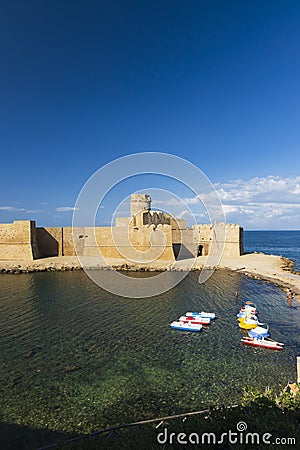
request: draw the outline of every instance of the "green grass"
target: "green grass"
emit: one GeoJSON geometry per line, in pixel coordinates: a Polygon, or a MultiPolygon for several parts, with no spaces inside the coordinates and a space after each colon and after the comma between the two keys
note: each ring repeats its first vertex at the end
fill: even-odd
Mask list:
{"type": "Polygon", "coordinates": [[[235,408],[222,407],[217,409],[211,408],[208,413],[192,416],[185,418],[168,420],[157,429],[157,422],[139,427],[122,428],[93,437],[86,437],[72,443],[62,444],[58,447],[63,450],[96,449],[108,449],[112,450],[127,449],[133,450],[146,449],[166,449],[211,448],[213,440],[208,446],[208,439],[206,435],[203,445],[202,440],[203,433],[215,433],[217,441],[221,439],[222,433],[237,433],[236,438],[239,439],[238,443],[232,443],[236,436],[232,435],[231,441],[224,435],[222,444],[215,444],[214,448],[231,449],[265,449],[300,448],[300,384],[297,384],[298,392],[294,395],[288,386],[277,393],[274,389],[266,388],[263,392],[252,389],[245,391],[241,405],[235,408]],[[200,444],[195,446],[189,443],[189,436],[195,442],[196,438],[190,434],[195,432],[199,436],[200,444]],[[238,432],[236,425],[243,421],[247,427],[246,431],[238,432]],[[259,437],[253,437],[254,441],[251,445],[251,436],[246,444],[246,433],[257,433],[259,437]],[[184,433],[180,439],[188,442],[185,446],[177,441],[178,433],[184,433]],[[288,445],[288,438],[296,439],[294,444],[288,445]],[[264,444],[262,440],[264,434],[270,444],[264,444]],[[157,439],[160,432],[161,443],[168,439],[165,444],[159,443],[157,439]],[[283,439],[280,444],[274,443],[277,438],[283,439]],[[170,433],[176,433],[172,437],[170,442],[170,433]]]}

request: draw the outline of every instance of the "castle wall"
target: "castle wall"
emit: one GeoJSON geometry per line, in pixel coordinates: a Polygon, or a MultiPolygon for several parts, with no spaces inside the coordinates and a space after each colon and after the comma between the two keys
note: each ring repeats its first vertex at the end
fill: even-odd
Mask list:
{"type": "Polygon", "coordinates": [[[36,225],[35,221],[29,221],[30,223],[29,227],[30,227],[31,246],[32,253],[32,257],[33,259],[37,259],[41,257],[40,249],[39,249],[37,233],[36,225]]]}
{"type": "Polygon", "coordinates": [[[127,217],[124,217],[120,218],[116,218],[115,222],[115,226],[118,227],[128,227],[130,222],[133,219],[128,217],[127,217]]]}
{"type": "Polygon", "coordinates": [[[184,220],[185,219],[176,219],[173,217],[171,217],[170,222],[170,224],[172,228],[172,240],[173,244],[179,244],[181,243],[182,235],[182,230],[186,230],[186,224],[184,220]]]}
{"type": "MultiPolygon", "coordinates": [[[[243,246],[242,231],[244,230],[239,225],[233,224],[225,224],[225,243],[223,252],[223,256],[228,257],[234,257],[239,256],[244,253],[243,246]]],[[[221,227],[221,224],[217,224],[213,229],[216,230],[216,234],[218,237],[218,227],[221,227]]]]}
{"type": "Polygon", "coordinates": [[[177,259],[184,259],[196,257],[198,254],[198,249],[199,245],[198,236],[194,229],[181,229],[180,232],[180,240],[177,240],[176,245],[177,243],[177,250],[174,246],[174,251],[176,255],[177,259]]]}
{"type": "Polygon", "coordinates": [[[243,228],[235,224],[225,224],[218,223],[213,226],[209,224],[197,225],[192,228],[197,230],[199,234],[199,245],[203,246],[203,255],[212,254],[222,254],[226,257],[233,257],[242,255],[244,253],[243,242],[243,228]],[[225,225],[225,233],[221,232],[225,225]]]}
{"type": "Polygon", "coordinates": [[[63,227],[38,227],[36,230],[37,240],[37,244],[39,248],[40,254],[41,257],[62,256],[63,254],[63,227]]]}
{"type": "MultiPolygon", "coordinates": [[[[138,261],[158,259],[167,260],[174,260],[174,256],[172,246],[172,236],[170,226],[159,225],[154,232],[153,227],[140,229],[136,229],[124,227],[96,227],[94,228],[88,227],[80,229],[74,228],[74,238],[79,255],[88,256],[99,256],[99,251],[104,258],[128,258],[138,261]]],[[[64,255],[72,255],[76,254],[74,245],[72,239],[72,230],[70,226],[70,230],[64,229],[64,255]]]]}
{"type": "Polygon", "coordinates": [[[11,224],[0,224],[0,260],[32,260],[39,257],[39,253],[37,244],[37,240],[35,232],[35,222],[33,221],[23,220],[25,221],[16,221],[11,224]]]}
{"type": "Polygon", "coordinates": [[[86,233],[85,232],[86,228],[82,227],[78,227],[74,230],[74,241],[73,239],[73,230],[71,226],[68,227],[64,227],[63,230],[63,255],[66,256],[76,256],[76,252],[74,242],[75,239],[76,240],[78,251],[83,251],[84,245],[84,241],[86,233]],[[76,234],[75,232],[76,229],[76,234]]]}
{"type": "MultiPolygon", "coordinates": [[[[184,222],[171,217],[170,224],[152,224],[136,226],[134,219],[124,218],[118,220],[116,227],[83,227],[79,228],[63,227],[35,228],[35,221],[16,221],[11,224],[0,224],[0,260],[32,260],[40,257],[61,256],[76,256],[77,253],[84,256],[99,256],[99,250],[104,258],[127,258],[137,262],[159,260],[173,260],[178,257],[182,259],[211,254],[222,254],[229,257],[239,256],[243,254],[243,228],[236,224],[197,225],[187,230],[184,222]],[[222,235],[221,231],[224,226],[226,235],[222,235]]],[[[141,213],[135,217],[141,219],[144,213],[141,213]]],[[[136,221],[140,224],[140,220],[136,221]]]]}
{"type": "Polygon", "coordinates": [[[145,227],[136,229],[127,227],[125,223],[124,226],[114,227],[79,227],[72,229],[72,227],[42,228],[37,228],[38,243],[42,257],[53,256],[76,256],[76,254],[84,256],[99,256],[99,251],[104,258],[132,258],[137,261],[158,259],[167,260],[174,260],[174,255],[172,247],[172,234],[170,226],[159,225],[154,232],[153,227],[145,227]]]}

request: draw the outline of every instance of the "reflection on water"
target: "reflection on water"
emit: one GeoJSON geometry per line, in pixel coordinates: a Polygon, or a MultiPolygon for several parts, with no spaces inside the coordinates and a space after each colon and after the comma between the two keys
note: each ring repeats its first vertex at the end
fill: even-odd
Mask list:
{"type": "Polygon", "coordinates": [[[270,284],[246,278],[242,274],[218,270],[204,285],[198,283],[198,273],[192,272],[178,285],[168,292],[154,298],[134,299],[118,297],[100,289],[82,272],[60,272],[1,276],[0,326],[1,338],[0,396],[2,420],[7,422],[68,432],[87,432],[117,423],[199,409],[212,404],[231,404],[238,400],[245,386],[274,386],[295,380],[296,355],[299,350],[299,310],[288,306],[284,292],[270,284]],[[281,353],[245,347],[240,342],[243,333],[237,325],[235,316],[240,304],[248,299],[257,303],[261,320],[269,324],[273,338],[287,344],[281,353]],[[171,330],[169,324],[188,310],[200,310],[216,312],[217,320],[200,333],[188,333],[171,330]]]}

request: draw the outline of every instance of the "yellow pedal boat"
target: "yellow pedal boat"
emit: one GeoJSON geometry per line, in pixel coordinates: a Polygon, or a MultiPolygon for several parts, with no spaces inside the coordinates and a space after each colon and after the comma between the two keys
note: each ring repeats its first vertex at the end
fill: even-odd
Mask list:
{"type": "Polygon", "coordinates": [[[247,318],[239,318],[239,327],[243,329],[247,329],[247,330],[255,328],[259,325],[259,322],[256,320],[251,319],[247,318]]]}

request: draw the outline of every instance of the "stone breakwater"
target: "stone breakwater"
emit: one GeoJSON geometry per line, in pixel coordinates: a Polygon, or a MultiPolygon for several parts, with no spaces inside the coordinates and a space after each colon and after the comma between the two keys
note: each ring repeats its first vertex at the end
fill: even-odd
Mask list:
{"type": "Polygon", "coordinates": [[[28,267],[17,266],[11,265],[7,267],[3,268],[0,269],[0,273],[3,274],[18,274],[25,273],[42,272],[59,271],[63,271],[80,270],[83,268],[65,264],[61,264],[63,265],[48,265],[36,267],[26,266],[28,267]]]}
{"type": "Polygon", "coordinates": [[[37,272],[54,271],[59,271],[78,270],[82,268],[79,262],[75,256],[75,258],[61,257],[55,258],[45,258],[37,260],[13,261],[0,261],[0,273],[16,274],[37,272]]]}
{"type": "MultiPolygon", "coordinates": [[[[0,273],[5,274],[17,274],[37,272],[66,271],[81,270],[83,265],[85,269],[106,270],[135,271],[143,272],[164,271],[177,271],[200,270],[205,266],[206,257],[198,257],[192,260],[188,259],[177,261],[155,261],[146,264],[136,263],[123,259],[107,259],[105,263],[99,263],[99,258],[95,257],[82,257],[80,262],[76,256],[68,257],[62,256],[29,261],[0,261],[0,273]]],[[[291,288],[298,299],[300,299],[300,274],[293,272],[293,262],[283,257],[271,255],[266,255],[262,253],[253,253],[235,257],[223,257],[218,263],[217,268],[232,270],[257,279],[262,279],[275,284],[283,288],[291,288]]]]}
{"type": "Polygon", "coordinates": [[[180,271],[191,270],[198,270],[202,268],[198,265],[188,270],[186,266],[180,265],[176,265],[171,261],[161,262],[163,261],[155,261],[150,264],[131,263],[125,260],[117,259],[109,259],[106,264],[99,263],[97,258],[92,257],[82,258],[84,266],[84,268],[76,257],[58,257],[56,258],[49,258],[32,261],[6,262],[0,260],[0,273],[5,274],[15,274],[39,272],[64,271],[70,271],[87,269],[90,270],[113,270],[139,272],[169,271],[172,270],[180,271]]]}

